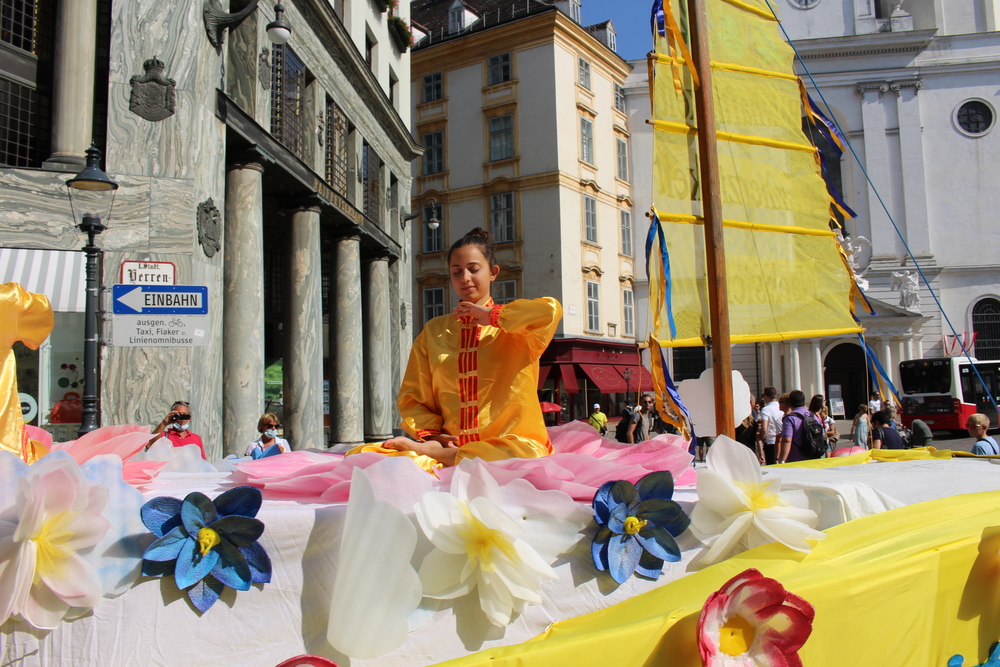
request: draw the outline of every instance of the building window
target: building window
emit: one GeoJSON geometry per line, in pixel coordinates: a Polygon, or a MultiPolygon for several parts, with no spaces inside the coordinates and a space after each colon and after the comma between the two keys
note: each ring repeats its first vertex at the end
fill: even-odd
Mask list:
{"type": "Polygon", "coordinates": [[[425,175],[439,173],[444,172],[443,134],[443,130],[423,134],[422,137],[423,144],[426,150],[423,156],[423,172],[425,175]]]}
{"type": "Polygon", "coordinates": [[[616,142],[617,172],[617,178],[624,181],[628,181],[628,151],[627,142],[623,139],[617,137],[616,142]]]}
{"type": "Polygon", "coordinates": [[[582,22],[581,4],[580,0],[570,0],[569,5],[569,15],[575,22],[580,23],[582,22]]]}
{"type": "Polygon", "coordinates": [[[365,41],[365,62],[369,69],[374,72],[375,50],[376,42],[366,34],[365,41]]]}
{"type": "Polygon", "coordinates": [[[445,314],[445,289],[442,287],[437,287],[422,290],[423,302],[423,316],[425,326],[431,319],[445,314]]]}
{"type": "Polygon", "coordinates": [[[517,298],[516,293],[516,280],[495,281],[491,291],[492,297],[497,304],[505,304],[509,303],[517,298]]]}
{"type": "Polygon", "coordinates": [[[588,89],[591,89],[591,70],[590,63],[582,58],[578,58],[578,83],[588,89]]]}
{"type": "Polygon", "coordinates": [[[633,237],[630,211],[624,210],[620,210],[621,242],[621,254],[631,257],[633,254],[633,237]]]}
{"type": "Polygon", "coordinates": [[[995,115],[991,106],[982,100],[971,100],[961,104],[956,113],[956,122],[964,133],[975,136],[984,134],[992,127],[995,115]]]}
{"type": "Polygon", "coordinates": [[[504,53],[495,56],[491,56],[488,61],[488,85],[493,85],[509,81],[511,80],[511,66],[509,53],[504,53]]]}
{"type": "Polygon", "coordinates": [[[513,114],[507,114],[502,116],[490,118],[489,121],[490,143],[490,161],[500,160],[510,158],[514,156],[514,145],[513,114]]]}
{"type": "Polygon", "coordinates": [[[327,96],[325,115],[327,120],[325,131],[325,179],[340,194],[346,195],[347,189],[347,144],[349,128],[346,116],[340,108],[331,98],[327,96]]]}
{"type": "Polygon", "coordinates": [[[428,102],[442,99],[443,95],[442,73],[440,72],[423,76],[423,89],[422,102],[428,102]]]}
{"type": "Polygon", "coordinates": [[[598,243],[597,206],[597,199],[589,195],[584,195],[585,229],[585,237],[588,242],[594,243],[598,243]]]}
{"type": "Polygon", "coordinates": [[[625,99],[625,91],[624,87],[616,83],[614,85],[614,105],[616,109],[622,112],[626,112],[625,99]]]}
{"type": "Polygon", "coordinates": [[[616,51],[616,33],[610,29],[610,23],[607,32],[607,45],[611,51],[616,51]]]}
{"type": "Polygon", "coordinates": [[[438,204],[425,206],[423,210],[423,253],[434,253],[444,251],[444,235],[443,220],[443,205],[438,204]],[[435,229],[431,229],[429,224],[432,219],[436,219],[440,225],[435,229]]]}
{"type": "Polygon", "coordinates": [[[464,17],[465,9],[462,2],[455,2],[452,6],[448,13],[449,29],[449,33],[452,34],[459,32],[464,29],[464,17]]]}
{"type": "Polygon", "coordinates": [[[587,291],[587,331],[600,333],[600,284],[592,281],[586,281],[587,291]]]}
{"type": "MultiPolygon", "coordinates": [[[[0,164],[17,167],[39,167],[49,156],[52,56],[55,25],[55,2],[51,0],[1,0],[0,5],[0,41],[9,48],[0,48],[0,164]]],[[[101,116],[95,107],[95,133],[99,131],[101,116]]],[[[101,44],[101,21],[99,21],[97,38],[101,44]]],[[[103,136],[95,134],[94,139],[100,146],[103,136]]],[[[94,104],[102,104],[98,97],[94,104]]]]}
{"type": "Polygon", "coordinates": [[[363,200],[363,213],[371,220],[376,223],[380,222],[381,204],[381,176],[382,162],[378,154],[366,142],[363,144],[362,159],[363,200]]]}
{"type": "Polygon", "coordinates": [[[492,238],[495,243],[511,242],[515,239],[514,199],[513,192],[490,195],[491,231],[492,238]]]}
{"type": "Polygon", "coordinates": [[[594,149],[593,126],[593,122],[586,118],[581,117],[581,159],[590,164],[594,164],[594,149]]]}
{"type": "Polygon", "coordinates": [[[307,71],[303,63],[286,43],[272,46],[271,131],[273,136],[298,157],[306,160],[305,97],[307,71]]]}
{"type": "Polygon", "coordinates": [[[672,352],[673,362],[673,379],[675,383],[689,379],[697,379],[707,367],[705,347],[687,347],[685,348],[673,348],[672,352]]]}
{"type": "Polygon", "coordinates": [[[635,333],[634,316],[634,295],[632,289],[626,289],[622,291],[623,303],[623,335],[627,337],[634,337],[635,333]]]}
{"type": "Polygon", "coordinates": [[[993,360],[1000,359],[1000,301],[994,298],[986,298],[981,300],[973,307],[972,316],[972,322],[973,330],[976,334],[975,351],[976,358],[980,360],[993,360]]]}

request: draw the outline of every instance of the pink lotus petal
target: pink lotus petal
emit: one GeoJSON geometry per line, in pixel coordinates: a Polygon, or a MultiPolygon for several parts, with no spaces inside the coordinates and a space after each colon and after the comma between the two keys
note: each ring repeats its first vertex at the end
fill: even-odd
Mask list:
{"type": "Polygon", "coordinates": [[[31,425],[25,424],[24,427],[29,439],[42,443],[46,448],[51,450],[53,442],[51,433],[43,429],[31,425]]]}
{"type": "Polygon", "coordinates": [[[167,462],[163,461],[126,461],[123,463],[122,474],[123,480],[133,486],[141,486],[149,483],[154,478],[161,468],[165,466],[167,462]]]}

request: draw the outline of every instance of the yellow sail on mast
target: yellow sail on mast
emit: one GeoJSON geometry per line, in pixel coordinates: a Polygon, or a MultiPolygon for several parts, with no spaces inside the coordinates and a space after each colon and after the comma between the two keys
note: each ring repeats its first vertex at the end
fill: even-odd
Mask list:
{"type": "MultiPolygon", "coordinates": [[[[707,0],[724,228],[731,337],[732,344],[860,333],[861,328],[852,316],[853,278],[842,258],[835,232],[830,229],[830,201],[815,148],[803,133],[800,88],[792,67],[794,53],[781,37],[779,28],[764,0],[707,0]]],[[[653,313],[653,335],[663,347],[705,345],[710,332],[697,143],[692,74],[683,45],[684,10],[665,0],[667,38],[656,37],[656,51],[650,58],[654,137],[654,207],[669,256],[669,272],[662,270],[659,237],[650,244],[650,302],[653,313]]]]}

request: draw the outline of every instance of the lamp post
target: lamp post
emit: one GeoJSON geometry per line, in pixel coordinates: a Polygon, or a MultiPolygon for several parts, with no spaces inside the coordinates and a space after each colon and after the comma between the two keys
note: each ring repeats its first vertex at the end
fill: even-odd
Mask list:
{"type": "Polygon", "coordinates": [[[632,373],[630,368],[626,368],[624,372],[624,377],[626,384],[626,399],[628,400],[630,392],[630,381],[632,373]]]}
{"type": "MultiPolygon", "coordinates": [[[[402,216],[400,223],[403,230],[405,230],[407,222],[416,218],[419,217],[428,206],[435,206],[437,203],[435,198],[431,197],[426,200],[420,210],[413,213],[402,216]]],[[[426,225],[432,230],[436,230],[440,225],[440,220],[437,219],[436,212],[433,207],[431,210],[431,216],[426,225]]]]}
{"type": "Polygon", "coordinates": [[[81,425],[77,433],[78,437],[97,429],[98,405],[97,393],[99,344],[97,314],[100,282],[98,272],[98,265],[101,252],[95,243],[95,237],[107,229],[102,222],[100,213],[104,213],[105,220],[109,219],[114,200],[114,194],[118,186],[100,167],[101,152],[93,145],[86,152],[86,166],[76,177],[67,181],[73,217],[79,229],[87,235],[87,243],[83,248],[86,258],[85,341],[84,350],[84,389],[81,425]]]}

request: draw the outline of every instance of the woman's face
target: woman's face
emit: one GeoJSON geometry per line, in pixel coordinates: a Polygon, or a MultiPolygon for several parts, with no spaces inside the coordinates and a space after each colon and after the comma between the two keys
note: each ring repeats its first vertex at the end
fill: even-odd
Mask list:
{"type": "Polygon", "coordinates": [[[453,288],[461,301],[471,302],[480,305],[489,298],[491,285],[499,272],[499,266],[490,267],[488,261],[479,247],[474,245],[467,245],[456,249],[451,253],[450,268],[451,279],[453,288]]]}

